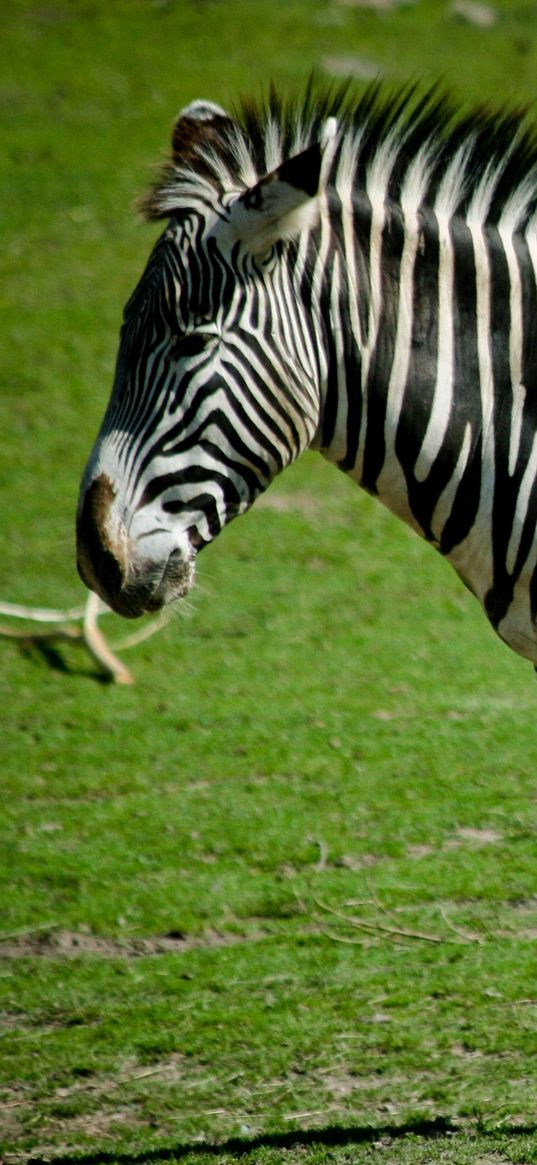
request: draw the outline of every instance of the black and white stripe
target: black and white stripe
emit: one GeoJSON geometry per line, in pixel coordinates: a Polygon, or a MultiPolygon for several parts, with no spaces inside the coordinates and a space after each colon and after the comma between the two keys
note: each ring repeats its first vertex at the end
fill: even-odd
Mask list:
{"type": "Polygon", "coordinates": [[[301,104],[286,103],[273,93],[265,107],[246,104],[234,118],[209,103],[195,103],[181,114],[174,131],[174,156],[144,204],[148,218],[170,220],[126,309],[115,387],[86,479],[104,472],[121,493],[124,522],[156,508],[186,531],[195,550],[211,539],[308,446],[317,448],[443,552],[480,600],[498,633],[517,651],[537,663],[537,148],[517,114],[455,116],[445,100],[406,91],[384,99],[375,86],[355,101],[345,89],[317,94],[311,86],[301,104]]]}

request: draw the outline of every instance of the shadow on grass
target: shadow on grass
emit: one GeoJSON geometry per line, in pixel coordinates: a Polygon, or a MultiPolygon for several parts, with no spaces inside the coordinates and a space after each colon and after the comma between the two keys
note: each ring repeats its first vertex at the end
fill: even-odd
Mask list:
{"type": "MultiPolygon", "coordinates": [[[[401,1139],[411,1135],[433,1139],[463,1131],[460,1126],[456,1126],[448,1119],[440,1117],[432,1120],[412,1120],[402,1125],[355,1127],[328,1126],[320,1129],[296,1130],[285,1133],[261,1134],[250,1139],[235,1137],[219,1143],[199,1142],[164,1148],[151,1148],[134,1154],[109,1151],[101,1151],[93,1153],[72,1153],[68,1156],[54,1156],[52,1165],[109,1165],[114,1162],[123,1165],[142,1165],[146,1162],[173,1162],[188,1156],[219,1156],[224,1153],[235,1154],[240,1158],[253,1151],[268,1148],[290,1150],[299,1146],[306,1147],[323,1146],[327,1148],[372,1143],[382,1138],[401,1139]]],[[[530,1135],[536,1133],[536,1126],[502,1126],[502,1133],[512,1135],[530,1135]]],[[[31,1157],[26,1165],[50,1165],[50,1158],[31,1157]]],[[[474,1130],[488,1136],[492,1134],[478,1128],[474,1130]]]]}
{"type": "Polygon", "coordinates": [[[29,636],[27,640],[21,640],[20,648],[25,657],[31,660],[38,659],[45,662],[50,670],[70,677],[75,676],[90,679],[100,684],[108,685],[113,682],[113,677],[90,666],[83,666],[79,663],[75,666],[67,660],[58,648],[45,641],[29,636]]]}

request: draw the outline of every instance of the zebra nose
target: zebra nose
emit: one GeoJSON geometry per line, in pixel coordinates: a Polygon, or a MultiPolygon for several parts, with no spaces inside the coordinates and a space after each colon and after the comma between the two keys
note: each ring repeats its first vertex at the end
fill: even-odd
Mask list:
{"type": "Polygon", "coordinates": [[[119,538],[114,538],[111,532],[111,512],[116,493],[112,483],[106,475],[102,474],[91,483],[84,496],[77,518],[77,564],[79,573],[86,586],[100,595],[103,600],[113,606],[115,597],[120,592],[125,580],[126,569],[119,538]]]}

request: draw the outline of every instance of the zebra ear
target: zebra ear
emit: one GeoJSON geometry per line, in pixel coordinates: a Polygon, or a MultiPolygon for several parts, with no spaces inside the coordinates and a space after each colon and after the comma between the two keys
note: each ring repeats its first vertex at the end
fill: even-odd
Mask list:
{"type": "Polygon", "coordinates": [[[326,123],[320,141],[283,163],[240,196],[232,203],[230,209],[229,226],[235,241],[240,241],[250,253],[256,254],[265,250],[277,241],[294,238],[307,228],[317,225],[319,211],[319,196],[325,188],[332,159],[335,151],[337,123],[335,118],[330,118],[326,123]]]}
{"type": "Polygon", "coordinates": [[[228,130],[233,127],[233,123],[223,108],[212,102],[204,100],[196,100],[183,109],[178,116],[173,129],[171,142],[174,162],[181,164],[195,164],[195,169],[200,170],[200,151],[208,147],[218,154],[226,150],[228,130]]]}

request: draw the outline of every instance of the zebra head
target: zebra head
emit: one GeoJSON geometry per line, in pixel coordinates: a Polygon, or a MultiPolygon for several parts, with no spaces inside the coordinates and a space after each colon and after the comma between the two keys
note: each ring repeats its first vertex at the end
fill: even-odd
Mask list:
{"type": "Polygon", "coordinates": [[[112,397],[83,477],[77,519],[78,568],[84,582],[119,613],[131,618],[156,609],[188,592],[193,583],[195,554],[229,521],[246,510],[280,470],[310,444],[319,424],[321,361],[314,323],[305,326],[297,305],[309,256],[305,241],[318,226],[320,201],[334,144],[335,119],[326,120],[315,142],[286,156],[281,141],[257,157],[244,130],[215,105],[197,101],[180,114],[173,133],[173,155],[160,184],[146,202],[147,217],[169,221],[125,310],[112,397]]]}

